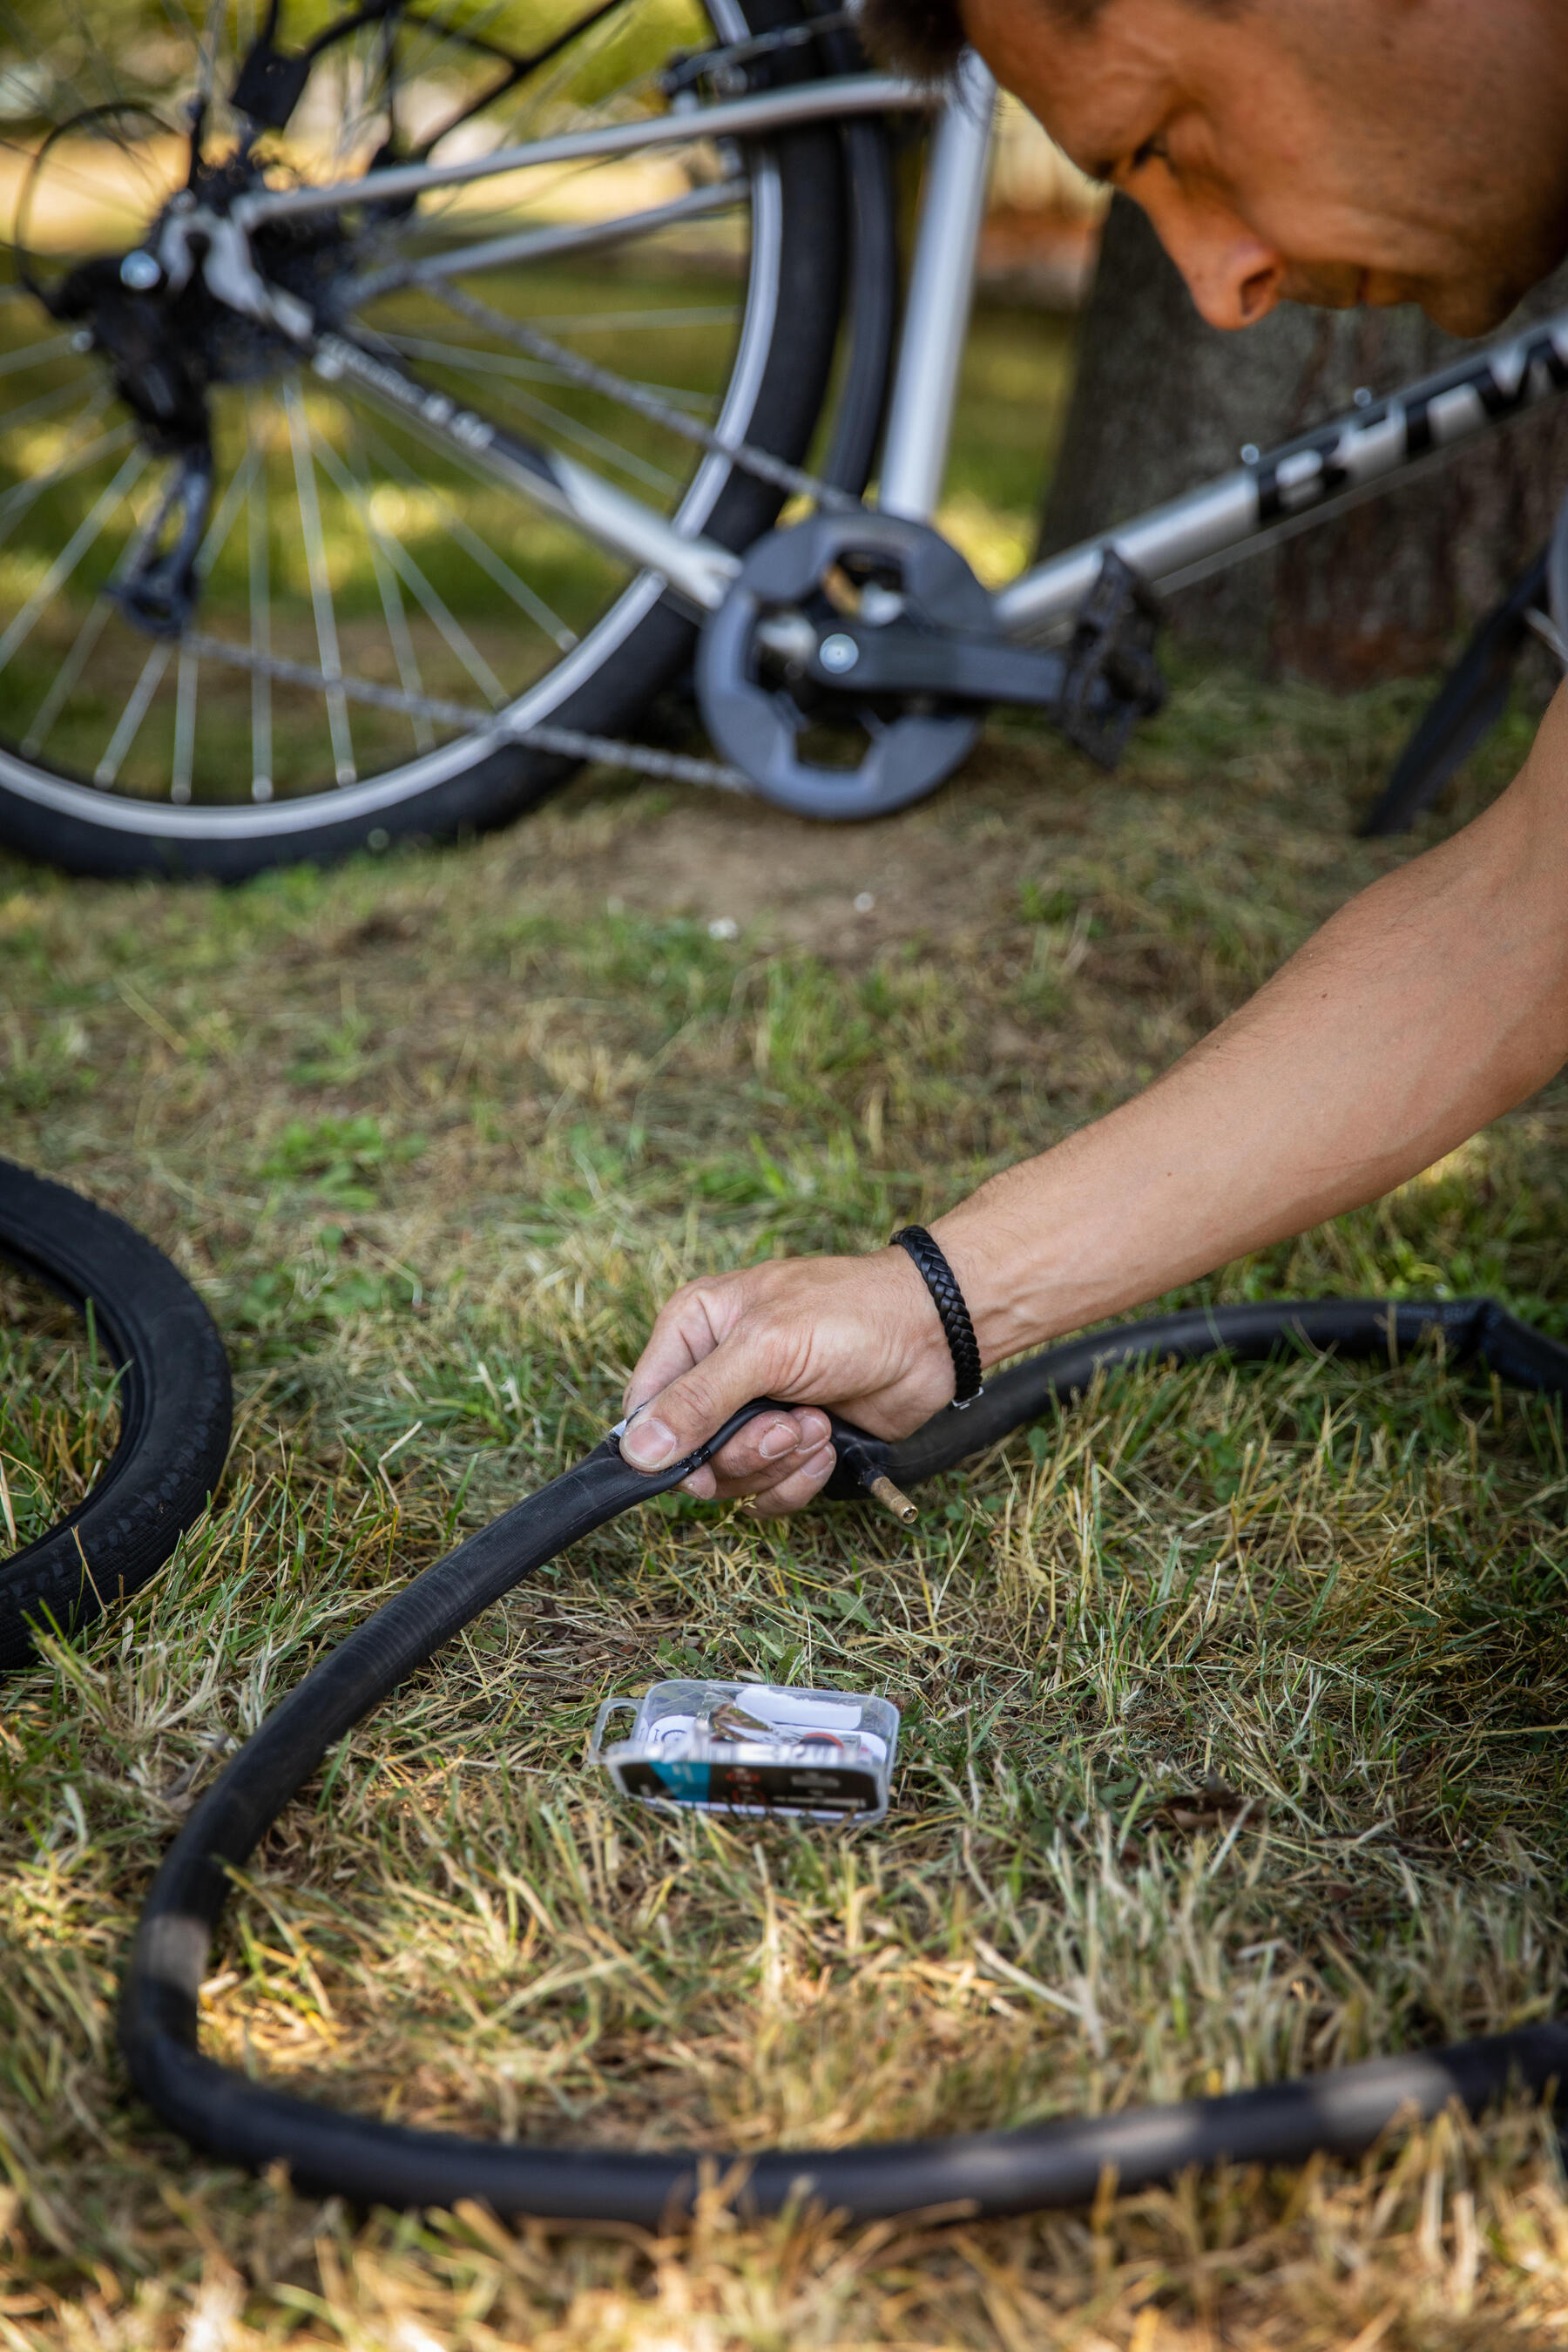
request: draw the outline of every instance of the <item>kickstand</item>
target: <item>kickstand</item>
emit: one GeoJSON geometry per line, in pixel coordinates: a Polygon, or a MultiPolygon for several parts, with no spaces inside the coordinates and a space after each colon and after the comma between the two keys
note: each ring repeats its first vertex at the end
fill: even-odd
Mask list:
{"type": "Polygon", "coordinates": [[[1458,766],[1502,715],[1519,655],[1541,619],[1550,623],[1547,584],[1549,551],[1543,551],[1503,600],[1481,624],[1445,680],[1402,754],[1376,805],[1358,830],[1362,837],[1385,836],[1407,830],[1436,800],[1458,766]]]}

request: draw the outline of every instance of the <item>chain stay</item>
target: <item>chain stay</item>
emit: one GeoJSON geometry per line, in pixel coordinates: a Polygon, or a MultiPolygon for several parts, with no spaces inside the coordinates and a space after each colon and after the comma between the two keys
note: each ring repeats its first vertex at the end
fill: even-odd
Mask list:
{"type": "Polygon", "coordinates": [[[787,494],[811,499],[820,507],[837,511],[854,510],[861,502],[826,482],[742,440],[728,438],[647,389],[578,354],[547,336],[507,316],[463,289],[433,283],[428,289],[444,306],[555,369],[571,382],[611,398],[787,494]]]}

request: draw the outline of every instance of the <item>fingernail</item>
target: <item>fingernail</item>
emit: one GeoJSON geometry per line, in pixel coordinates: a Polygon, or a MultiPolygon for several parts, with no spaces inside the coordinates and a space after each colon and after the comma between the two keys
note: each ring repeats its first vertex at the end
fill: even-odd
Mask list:
{"type": "Polygon", "coordinates": [[[626,1432],[621,1441],[621,1454],[636,1466],[649,1470],[661,1466],[676,1453],[678,1442],[674,1433],[659,1420],[640,1420],[626,1432]]]}
{"type": "Polygon", "coordinates": [[[795,1449],[798,1440],[795,1428],[790,1423],[780,1423],[770,1429],[760,1440],[758,1451],[763,1459],[773,1459],[795,1449]]]}

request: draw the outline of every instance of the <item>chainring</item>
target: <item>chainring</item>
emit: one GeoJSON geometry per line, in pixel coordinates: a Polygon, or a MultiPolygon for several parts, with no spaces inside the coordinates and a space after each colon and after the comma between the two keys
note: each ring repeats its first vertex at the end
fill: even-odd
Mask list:
{"type": "MultiPolygon", "coordinates": [[[[821,514],[763,537],[749,551],[730,595],[705,625],[697,654],[696,682],[704,723],[713,741],[766,799],[814,819],[858,820],[890,813],[923,797],[952,773],[972,749],[983,723],[977,710],[926,697],[873,700],[813,682],[803,663],[777,659],[764,635],[769,624],[789,615],[818,633],[831,633],[835,610],[858,580],[868,580],[907,625],[984,632],[993,626],[990,597],[956,549],[929,526],[867,509],[821,514]],[[823,765],[802,754],[802,737],[824,719],[859,725],[867,745],[858,764],[823,765]]],[[[872,621],[879,605],[868,592],[858,617],[872,621]]]]}

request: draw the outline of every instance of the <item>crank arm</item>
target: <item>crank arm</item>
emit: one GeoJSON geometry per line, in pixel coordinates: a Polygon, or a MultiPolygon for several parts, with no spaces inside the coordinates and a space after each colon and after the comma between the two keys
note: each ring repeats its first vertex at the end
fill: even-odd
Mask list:
{"type": "Polygon", "coordinates": [[[1065,654],[1022,646],[979,632],[921,629],[896,622],[878,625],[837,622],[816,642],[806,668],[817,684],[851,690],[858,696],[926,694],[942,700],[980,704],[1008,703],[1058,712],[1063,702],[1068,663],[1065,654]]]}

